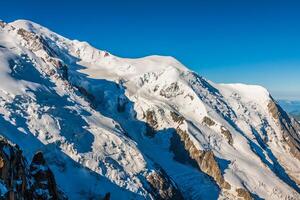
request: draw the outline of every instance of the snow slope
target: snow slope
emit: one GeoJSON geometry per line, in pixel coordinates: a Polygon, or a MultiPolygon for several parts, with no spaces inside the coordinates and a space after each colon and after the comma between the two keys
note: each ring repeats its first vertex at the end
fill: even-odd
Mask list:
{"type": "Polygon", "coordinates": [[[164,182],[179,188],[185,199],[235,199],[239,198],[272,199],[300,199],[300,181],[299,171],[300,161],[300,125],[288,116],[276,103],[266,89],[259,86],[236,84],[216,84],[191,71],[172,57],[152,56],[135,59],[120,58],[105,51],[99,50],[86,43],[67,39],[35,23],[23,19],[0,26],[0,131],[3,135],[21,146],[29,159],[37,149],[44,151],[47,161],[55,174],[58,184],[70,199],[96,198],[111,192],[111,199],[158,199],[158,194],[162,195],[163,191],[158,192],[149,179],[150,175],[163,169],[164,182]]]}

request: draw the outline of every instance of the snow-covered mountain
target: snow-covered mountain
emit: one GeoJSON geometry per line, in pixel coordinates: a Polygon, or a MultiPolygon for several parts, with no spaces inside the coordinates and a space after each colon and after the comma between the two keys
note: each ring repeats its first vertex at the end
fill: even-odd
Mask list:
{"type": "Polygon", "coordinates": [[[71,199],[234,199],[300,199],[300,124],[284,111],[263,87],[239,84],[217,84],[205,79],[187,68],[172,57],[152,56],[136,59],[121,58],[93,47],[87,43],[65,38],[33,22],[21,20],[10,23],[0,22],[0,131],[3,136],[20,146],[25,157],[30,160],[36,151],[42,151],[60,189],[71,199]]]}

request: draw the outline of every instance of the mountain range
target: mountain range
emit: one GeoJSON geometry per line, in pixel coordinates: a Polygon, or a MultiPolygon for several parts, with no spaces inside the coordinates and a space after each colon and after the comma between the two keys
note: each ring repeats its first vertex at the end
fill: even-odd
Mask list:
{"type": "Polygon", "coordinates": [[[173,57],[155,55],[136,59],[122,58],[105,51],[97,49],[85,42],[68,39],[36,23],[25,20],[18,20],[10,23],[0,22],[0,133],[4,137],[5,145],[12,149],[20,149],[19,156],[25,163],[15,171],[25,172],[25,178],[12,178],[14,174],[10,158],[12,154],[3,147],[0,153],[4,168],[0,161],[1,175],[0,190],[2,198],[13,199],[182,199],[245,199],[278,199],[295,200],[300,199],[300,124],[284,110],[265,88],[256,85],[234,84],[217,84],[190,70],[173,57]],[[35,186],[26,187],[25,182],[29,182],[35,186]],[[33,160],[30,166],[26,160],[33,160]],[[35,176],[38,172],[43,175],[35,176]]]}

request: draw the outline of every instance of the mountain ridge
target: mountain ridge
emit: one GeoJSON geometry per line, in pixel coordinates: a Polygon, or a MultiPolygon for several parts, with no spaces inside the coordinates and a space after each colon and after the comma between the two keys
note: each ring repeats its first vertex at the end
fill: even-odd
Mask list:
{"type": "Polygon", "coordinates": [[[299,123],[288,116],[273,99],[267,90],[259,86],[249,86],[241,84],[216,84],[189,70],[178,61],[170,57],[150,56],[138,59],[119,58],[105,51],[98,50],[84,42],[69,40],[37,24],[24,20],[0,25],[1,74],[8,86],[0,86],[2,124],[0,128],[2,132],[12,130],[12,134],[4,135],[28,151],[28,156],[34,151],[41,148],[46,151],[45,158],[51,161],[50,166],[57,177],[58,183],[70,199],[104,196],[109,191],[112,199],[132,198],[137,199],[172,199],[176,197],[180,199],[235,199],[239,197],[245,199],[280,199],[284,198],[295,199],[299,197],[299,176],[297,172],[299,164],[299,123]],[[74,187],[70,187],[63,180],[65,176],[74,178],[74,187]],[[20,142],[21,137],[37,145],[30,145],[20,142]],[[81,167],[88,169],[90,175],[85,178],[81,167]],[[95,183],[93,189],[83,183],[95,183]],[[79,176],[71,177],[72,170],[79,176]],[[82,188],[78,194],[75,188],[82,188]]]}

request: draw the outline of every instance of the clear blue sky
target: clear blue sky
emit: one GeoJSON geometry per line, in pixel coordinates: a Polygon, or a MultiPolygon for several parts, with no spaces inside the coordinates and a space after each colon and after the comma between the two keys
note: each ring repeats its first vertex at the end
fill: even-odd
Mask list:
{"type": "Polygon", "coordinates": [[[242,82],[262,85],[268,88],[276,98],[295,99],[300,99],[300,1],[294,1],[238,0],[234,1],[226,0],[186,1],[152,0],[122,0],[117,1],[109,0],[83,0],[63,1],[53,0],[49,1],[11,0],[1,1],[0,19],[10,22],[16,19],[28,19],[41,24],[69,38],[87,41],[98,48],[109,51],[116,55],[124,57],[139,57],[153,54],[170,55],[175,57],[190,68],[209,79],[218,82],[242,82]]]}

